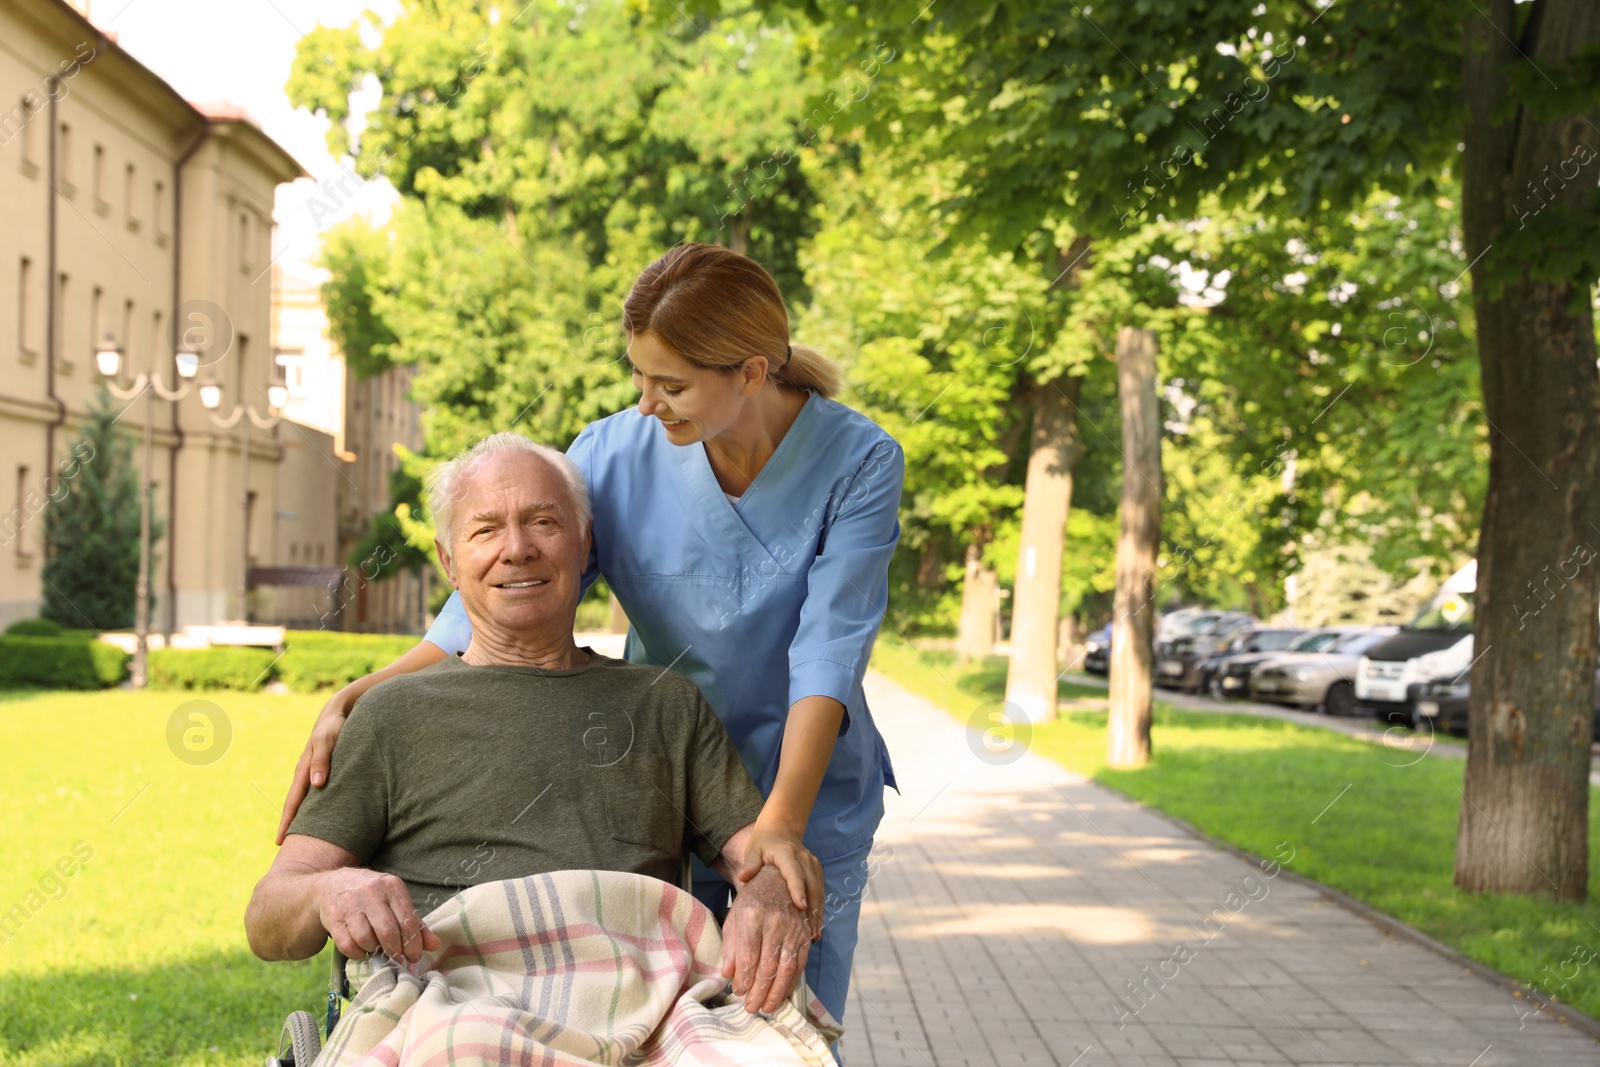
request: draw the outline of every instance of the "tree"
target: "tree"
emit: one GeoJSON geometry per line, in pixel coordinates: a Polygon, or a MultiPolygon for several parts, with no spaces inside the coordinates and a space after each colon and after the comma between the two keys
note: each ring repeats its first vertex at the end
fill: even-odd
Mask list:
{"type": "MultiPolygon", "coordinates": [[[[72,454],[46,507],[45,562],[41,572],[44,589],[41,615],[69,628],[120,629],[134,624],[140,544],[139,486],[129,440],[119,432],[108,394],[103,385],[72,448],[72,454]]],[[[160,539],[162,526],[152,518],[152,546],[160,539]]]]}
{"type": "Polygon", "coordinates": [[[427,454],[445,456],[496,430],[513,429],[561,447],[587,422],[626,406],[633,394],[622,366],[621,301],[638,270],[680,240],[722,240],[760,259],[798,304],[807,294],[796,261],[815,197],[794,158],[827,122],[801,106],[813,86],[800,72],[791,34],[764,29],[752,13],[646,26],[622,0],[573,7],[540,0],[507,17],[470,0],[408,0],[399,15],[383,27],[318,28],[301,40],[288,87],[293,102],[330,118],[329,146],[361,179],[386,178],[403,198],[381,230],[352,222],[329,239],[323,262],[333,275],[326,294],[334,330],[363,374],[397,362],[417,365],[412,397],[423,404],[427,454]],[[369,77],[377,78],[382,95],[356,140],[348,130],[353,94],[369,77]]]}
{"type": "Polygon", "coordinates": [[[1117,553],[1117,577],[1108,710],[1108,763],[1115,767],[1133,767],[1149,762],[1154,624],[1156,608],[1156,559],[1159,550],[1161,523],[1161,429],[1156,372],[1156,337],[1152,331],[1124,326],[1117,338],[1118,391],[1122,404],[1125,471],[1122,490],[1121,531],[1117,553]]]}
{"type": "Polygon", "coordinates": [[[1491,428],[1489,485],[1478,555],[1469,751],[1458,837],[1455,880],[1461,888],[1584,899],[1587,890],[1590,721],[1600,590],[1592,545],[1600,538],[1600,382],[1597,378],[1591,287],[1600,271],[1600,200],[1594,163],[1600,156],[1600,7],[1583,0],[1540,0],[1520,19],[1512,0],[1497,0],[1462,25],[1462,86],[1468,109],[1463,159],[1465,252],[1471,256],[1486,418],[1491,428]],[[1536,581],[1552,598],[1524,610],[1536,581]],[[1557,78],[1569,91],[1553,91],[1535,77],[1557,78]]]}
{"type": "MultiPolygon", "coordinates": [[[[1360,205],[1376,186],[1406,197],[1435,198],[1447,165],[1463,144],[1465,266],[1472,274],[1486,420],[1491,426],[1489,488],[1480,535],[1479,660],[1474,669],[1472,737],[1456,873],[1460,885],[1579,898],[1586,892],[1587,739],[1579,726],[1596,656],[1596,568],[1571,566],[1600,502],[1591,491],[1600,454],[1590,290],[1600,270],[1600,213],[1593,174],[1578,180],[1598,152],[1600,11],[1585,0],[1494,0],[1486,9],[1441,2],[1371,5],[1205,0],[1064,10],[1054,3],[866,6],[820,0],[806,6],[831,25],[824,47],[836,58],[857,53],[887,25],[917,25],[916,55],[908,41],[896,91],[878,94],[877,137],[939,128],[943,158],[966,163],[944,206],[964,230],[1012,248],[1064,217],[1080,232],[1105,236],[1145,218],[1195,219],[1209,196],[1285,215],[1314,215],[1360,205]],[[1564,594],[1530,626],[1520,622],[1516,599],[1563,565],[1564,594]],[[942,91],[957,70],[961,93],[942,91]]],[[[1286,439],[1341,396],[1305,396],[1306,418],[1286,425],[1286,439]]]]}
{"type": "MultiPolygon", "coordinates": [[[[906,451],[906,483],[902,498],[900,550],[890,571],[895,624],[903,630],[947,629],[959,614],[950,597],[950,577],[976,552],[981,571],[986,549],[1020,504],[1022,492],[1011,472],[1026,423],[1017,413],[1018,371],[1028,345],[1038,342],[1026,323],[1042,319],[1046,288],[1022,263],[982,246],[954,246],[936,260],[927,255],[938,234],[916,243],[906,235],[917,218],[909,205],[941,182],[934,166],[903,183],[875,150],[848,151],[830,143],[804,161],[818,194],[817,229],[801,258],[812,299],[795,323],[795,334],[840,359],[847,373],[844,399],[883,426],[906,451]]],[[[995,596],[980,604],[976,597],[958,611],[985,615],[977,625],[992,631],[995,596]]]]}

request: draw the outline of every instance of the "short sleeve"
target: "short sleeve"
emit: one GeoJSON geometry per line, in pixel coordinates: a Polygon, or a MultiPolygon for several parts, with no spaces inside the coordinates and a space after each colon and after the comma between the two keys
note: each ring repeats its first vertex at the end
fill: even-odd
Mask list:
{"type": "Polygon", "coordinates": [[[323,788],[310,790],[287,832],[313,837],[344,848],[365,862],[376,854],[386,834],[389,815],[389,769],[376,729],[382,712],[365,697],[357,702],[338,738],[331,759],[328,782],[323,788]]]}
{"type": "MultiPolygon", "coordinates": [[[[584,428],[568,447],[566,454],[579,469],[589,493],[592,514],[599,512],[598,490],[593,462],[598,438],[597,423],[591,423],[584,428]]],[[[600,523],[595,521],[590,554],[580,583],[580,597],[586,595],[600,575],[598,564],[601,532],[600,523]]]]}
{"type": "MultiPolygon", "coordinates": [[[[849,707],[851,695],[865,671],[887,603],[889,563],[899,539],[898,507],[904,480],[904,453],[898,444],[886,436],[875,445],[856,471],[832,519],[822,531],[818,554],[809,571],[799,625],[789,650],[789,704],[811,695],[828,696],[849,707]]],[[[849,727],[848,715],[840,732],[849,727]]]]}
{"type": "Polygon", "coordinates": [[[471,641],[473,630],[471,622],[464,610],[459,591],[455,591],[449,598],[424,636],[424,640],[434,644],[451,655],[465,651],[471,641]]]}
{"type": "Polygon", "coordinates": [[[763,805],[763,798],[750,776],[733,741],[715,712],[696,688],[685,680],[684,684],[693,703],[693,730],[686,739],[687,792],[691,847],[703,862],[712,866],[730,836],[756,819],[763,805]]]}

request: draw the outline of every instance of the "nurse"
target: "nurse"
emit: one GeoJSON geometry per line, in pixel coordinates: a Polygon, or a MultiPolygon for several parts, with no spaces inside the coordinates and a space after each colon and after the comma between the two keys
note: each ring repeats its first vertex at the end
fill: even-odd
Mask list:
{"type": "MultiPolygon", "coordinates": [[[[583,588],[602,575],[630,619],[625,658],[678,670],[697,684],[728,730],[766,801],[749,846],[748,877],[766,863],[777,865],[822,930],[806,964],[806,981],[834,1018],[843,1019],[869,851],[884,809],[884,788],[895,784],[887,752],[864,699],[862,680],[887,603],[887,569],[898,539],[904,461],[901,447],[871,420],[831,399],[841,383],[838,367],[812,349],[791,343],[785,304],[773,278],[754,261],[721,246],[690,244],[673,248],[642,272],[624,304],[623,321],[638,406],[587,425],[567,450],[589,482],[593,500],[593,550],[583,588]]],[[[471,626],[453,594],[421,643],[392,665],[352,684],[327,703],[299,765],[283,817],[285,827],[310,785],[323,785],[334,740],[354,700],[381,679],[423,667],[468,647],[471,626]]],[[[726,907],[731,886],[695,860],[695,895],[715,911],[726,907]]]]}

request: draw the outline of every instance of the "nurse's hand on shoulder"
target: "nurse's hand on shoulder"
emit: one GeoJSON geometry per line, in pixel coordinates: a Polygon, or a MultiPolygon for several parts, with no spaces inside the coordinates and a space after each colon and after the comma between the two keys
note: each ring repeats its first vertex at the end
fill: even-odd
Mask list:
{"type": "Polygon", "coordinates": [[[341,690],[328,700],[319,714],[310,738],[298,762],[284,808],[277,835],[277,843],[281,846],[297,811],[313,786],[320,788],[326,784],[333,747],[354,703],[354,697],[341,690]]]}
{"type": "Polygon", "coordinates": [[[745,846],[744,863],[737,876],[741,886],[747,884],[766,866],[775,867],[782,874],[794,906],[807,915],[813,942],[820,938],[823,919],[824,886],[822,869],[819,861],[803,844],[799,835],[787,830],[764,827],[759,819],[745,846]]]}

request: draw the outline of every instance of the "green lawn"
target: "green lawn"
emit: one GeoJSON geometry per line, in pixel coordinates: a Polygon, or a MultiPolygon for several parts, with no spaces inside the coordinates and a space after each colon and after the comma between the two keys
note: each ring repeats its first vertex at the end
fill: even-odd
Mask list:
{"type": "MultiPolygon", "coordinates": [[[[1251,853],[1270,858],[1281,841],[1297,849],[1289,869],[1358,898],[1505,974],[1527,982],[1592,1015],[1600,1016],[1600,877],[1591,876],[1588,904],[1558,904],[1496,894],[1468,895],[1452,886],[1453,860],[1464,760],[1426,756],[1356,740],[1337,733],[1252,716],[1179,711],[1158,702],[1153,730],[1154,761],[1138,771],[1115,771],[1105,767],[1105,712],[1067,711],[1057,722],[1033,728],[1032,750],[1251,853]]],[[[873,666],[965,721],[973,709],[1003,696],[1005,660],[998,658],[958,671],[949,653],[919,652],[903,643],[879,639],[873,666]]],[[[1600,861],[1600,791],[1591,791],[1590,870],[1600,861]]],[[[1106,691],[1062,684],[1063,699],[1103,698],[1106,691]]]]}
{"type": "Polygon", "coordinates": [[[9,755],[0,782],[0,817],[6,854],[0,866],[0,923],[20,905],[21,927],[0,925],[0,1065],[207,1064],[257,1065],[273,1050],[284,1015],[297,1007],[318,1011],[326,990],[327,961],[268,965],[249,954],[241,920],[251,888],[273,857],[279,802],[322,698],[311,695],[110,691],[0,695],[0,741],[9,755]],[[182,762],[167,745],[168,718],[178,706],[197,697],[216,701],[232,725],[232,741],[223,758],[205,767],[182,762]]]}

